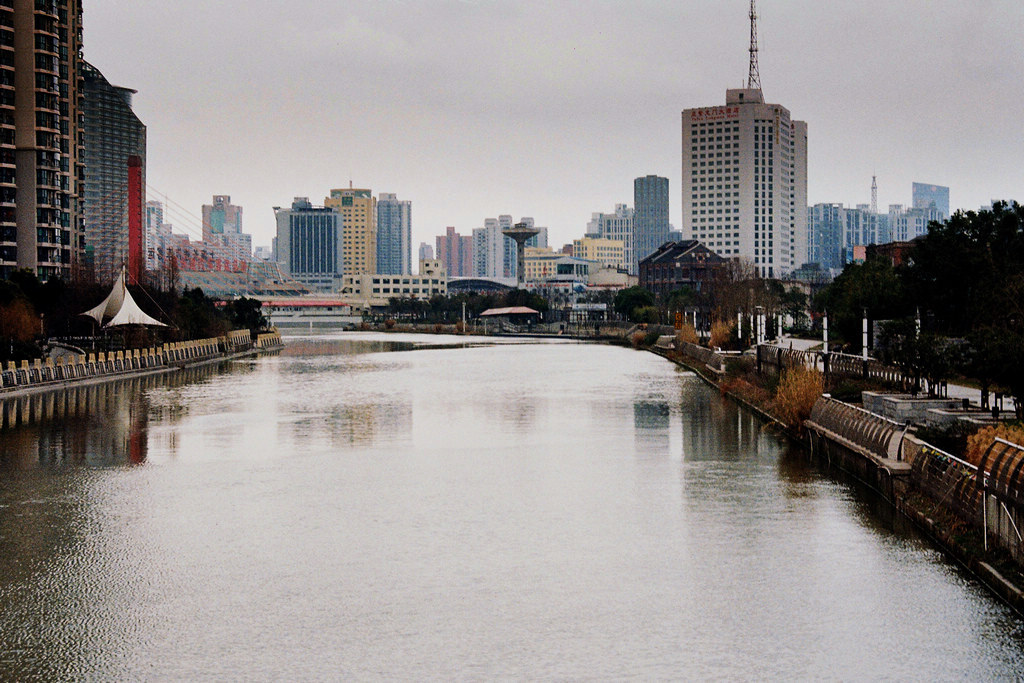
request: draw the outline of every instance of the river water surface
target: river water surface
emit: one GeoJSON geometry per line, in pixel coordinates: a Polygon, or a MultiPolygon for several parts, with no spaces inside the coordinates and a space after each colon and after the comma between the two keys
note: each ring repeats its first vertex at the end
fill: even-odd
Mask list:
{"type": "Polygon", "coordinates": [[[811,468],[806,458],[693,376],[650,354],[599,345],[518,342],[463,347],[463,339],[340,334],[290,338],[283,353],[165,378],[138,380],[4,403],[0,433],[0,680],[180,680],[692,678],[993,679],[1024,673],[1023,622],[862,493],[811,468]]]}

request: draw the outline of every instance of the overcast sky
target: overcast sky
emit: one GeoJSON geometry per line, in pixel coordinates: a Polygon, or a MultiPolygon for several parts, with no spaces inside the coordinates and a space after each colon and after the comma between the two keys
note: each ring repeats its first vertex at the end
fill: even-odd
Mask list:
{"type": "MultiPolygon", "coordinates": [[[[434,240],[450,224],[464,235],[498,213],[534,217],[556,247],[582,234],[591,213],[633,201],[632,180],[650,173],[670,178],[671,222],[680,228],[681,109],[724,104],[725,88],[745,85],[749,37],[748,0],[529,0],[361,0],[85,0],[84,56],[114,84],[137,89],[133,109],[148,127],[147,198],[169,200],[168,220],[181,232],[198,231],[201,204],[222,193],[244,208],[244,224],[256,245],[269,245],[275,229],[272,206],[287,206],[296,195],[321,203],[331,187],[367,187],[413,201],[413,245],[434,240]]],[[[1024,2],[1016,0],[760,0],[760,77],[766,99],[809,123],[809,202],[868,203],[872,173],[878,174],[879,206],[909,202],[912,180],[950,186],[951,208],[977,208],[995,198],[1024,198],[1024,2]]]]}

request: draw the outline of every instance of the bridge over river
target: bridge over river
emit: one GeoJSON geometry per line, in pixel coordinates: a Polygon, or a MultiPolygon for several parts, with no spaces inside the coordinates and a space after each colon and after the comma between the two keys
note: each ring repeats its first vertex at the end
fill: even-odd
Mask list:
{"type": "Polygon", "coordinates": [[[559,341],[509,340],[467,345],[464,338],[337,333],[287,338],[281,354],[66,393],[24,397],[2,407],[0,457],[0,680],[709,678],[1010,679],[1024,672],[1024,623],[869,495],[812,467],[806,456],[688,373],[654,355],[616,347],[559,341]]]}

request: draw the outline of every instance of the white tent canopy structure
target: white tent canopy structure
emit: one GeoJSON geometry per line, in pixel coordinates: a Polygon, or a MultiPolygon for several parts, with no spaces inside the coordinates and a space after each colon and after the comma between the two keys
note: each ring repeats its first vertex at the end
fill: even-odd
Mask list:
{"type": "Polygon", "coordinates": [[[141,325],[167,327],[167,325],[144,313],[128,292],[125,281],[125,272],[123,268],[109,295],[99,305],[81,314],[93,318],[97,323],[105,328],[128,325],[141,325]],[[104,324],[104,319],[110,319],[104,324]]]}

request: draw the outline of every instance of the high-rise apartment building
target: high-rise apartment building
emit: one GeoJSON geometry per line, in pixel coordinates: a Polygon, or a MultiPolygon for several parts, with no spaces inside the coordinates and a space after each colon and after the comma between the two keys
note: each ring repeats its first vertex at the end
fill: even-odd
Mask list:
{"type": "Polygon", "coordinates": [[[472,235],[462,236],[451,226],[447,226],[445,235],[436,236],[436,250],[437,260],[443,264],[448,275],[452,277],[469,277],[473,275],[473,239],[472,235]]]}
{"type": "Polygon", "coordinates": [[[781,277],[802,265],[808,257],[807,218],[807,124],[793,119],[783,105],[766,103],[762,92],[757,64],[756,15],[751,11],[751,35],[749,75],[746,88],[726,89],[726,105],[687,109],[682,112],[682,233],[685,238],[698,240],[723,257],[748,261],[762,277],[781,277]]]}
{"type": "Polygon", "coordinates": [[[381,193],[378,198],[376,207],[377,215],[376,270],[377,274],[411,274],[411,200],[398,200],[394,193],[381,193]]]}
{"type": "Polygon", "coordinates": [[[515,250],[514,243],[506,247],[505,241],[512,242],[510,238],[504,236],[501,231],[513,228],[513,220],[511,215],[499,215],[498,218],[486,218],[482,228],[477,228],[472,231],[472,255],[474,266],[473,275],[477,277],[508,278],[516,277],[515,270],[515,250]]]}
{"type": "Polygon", "coordinates": [[[418,252],[418,261],[430,260],[434,260],[434,252],[432,246],[425,242],[421,242],[418,252]]]}
{"type": "Polygon", "coordinates": [[[325,199],[325,207],[336,209],[341,214],[343,223],[343,254],[345,273],[349,275],[376,274],[377,244],[377,223],[376,201],[370,189],[357,189],[351,186],[347,189],[331,189],[330,196],[325,199]]]}
{"type": "Polygon", "coordinates": [[[950,216],[949,209],[949,187],[913,182],[912,185],[912,205],[914,209],[936,209],[942,217],[940,220],[945,220],[950,216]]]}
{"type": "Polygon", "coordinates": [[[670,225],[669,216],[669,182],[667,178],[654,175],[649,175],[634,179],[634,210],[633,219],[634,251],[633,256],[635,260],[631,267],[631,272],[637,272],[637,264],[669,240],[670,225]]]}
{"type": "Polygon", "coordinates": [[[81,50],[82,44],[82,10],[80,0],[9,0],[0,3],[0,276],[5,277],[18,268],[30,269],[44,280],[54,276],[69,277],[83,250],[81,198],[83,181],[82,136],[80,125],[82,88],[81,50]]]}
{"type": "MultiPolygon", "coordinates": [[[[517,247],[515,241],[504,235],[503,231],[511,229],[513,225],[512,215],[499,215],[497,219],[491,218],[485,219],[484,226],[473,230],[472,241],[473,275],[477,277],[504,278],[517,278],[517,247]]],[[[522,217],[519,222],[530,228],[536,229],[539,233],[526,241],[524,246],[546,248],[548,244],[548,229],[544,227],[536,227],[533,217],[522,217]]]]}
{"type": "Polygon", "coordinates": [[[84,180],[83,223],[85,262],[91,266],[93,276],[101,283],[114,282],[129,257],[129,158],[138,157],[141,163],[141,186],[145,186],[146,128],[132,110],[132,96],[136,90],[111,85],[101,72],[88,62],[82,61],[83,87],[82,103],[84,180]]]}
{"type": "Polygon", "coordinates": [[[342,287],[344,270],[342,216],[339,210],[329,207],[313,206],[306,197],[296,197],[290,209],[274,208],[277,226],[275,249],[277,261],[282,270],[298,281],[318,291],[338,291],[342,287]]]}
{"type": "Polygon", "coordinates": [[[635,257],[634,242],[634,210],[626,204],[616,204],[614,213],[605,213],[595,212],[587,226],[587,236],[619,241],[623,244],[624,252],[624,265],[629,269],[631,274],[636,274],[635,266],[638,261],[635,257]]]}

